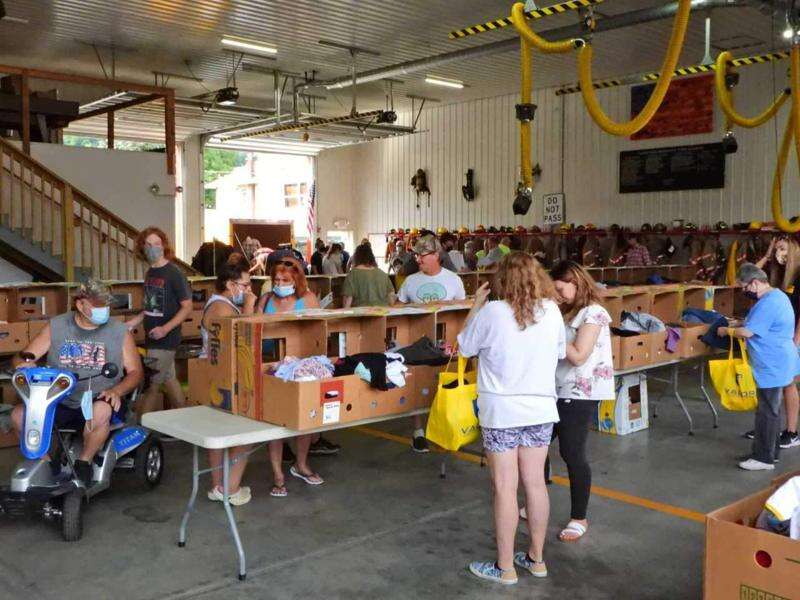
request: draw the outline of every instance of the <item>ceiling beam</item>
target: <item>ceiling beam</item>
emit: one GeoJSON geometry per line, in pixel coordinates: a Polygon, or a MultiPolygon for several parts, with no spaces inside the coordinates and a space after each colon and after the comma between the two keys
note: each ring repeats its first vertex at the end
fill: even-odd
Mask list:
{"type": "Polygon", "coordinates": [[[104,114],[121,110],[135,106],[164,98],[164,96],[157,94],[151,94],[137,98],[118,104],[114,104],[81,114],[77,117],[71,119],[71,123],[77,121],[102,115],[104,114]]]}
{"type": "Polygon", "coordinates": [[[39,79],[102,87],[107,89],[116,90],[133,91],[151,94],[158,94],[164,96],[173,92],[171,88],[162,87],[117,80],[91,77],[74,74],[61,73],[37,69],[32,69],[0,64],[0,73],[19,75],[25,75],[31,79],[39,79]]]}

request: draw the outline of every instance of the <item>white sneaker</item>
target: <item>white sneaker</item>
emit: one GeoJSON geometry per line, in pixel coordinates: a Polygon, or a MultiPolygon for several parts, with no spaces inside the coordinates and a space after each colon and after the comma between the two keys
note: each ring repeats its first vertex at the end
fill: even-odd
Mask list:
{"type": "Polygon", "coordinates": [[[751,458],[738,463],[739,468],[750,471],[771,470],[775,469],[775,464],[767,464],[752,458],[751,458]]]}
{"type": "MultiPolygon", "coordinates": [[[[249,487],[245,486],[240,486],[240,489],[234,494],[229,494],[229,501],[232,506],[240,506],[248,503],[251,499],[251,491],[249,487]]],[[[207,496],[209,500],[223,502],[224,500],[224,496],[221,490],[216,487],[208,491],[207,496]]]]}

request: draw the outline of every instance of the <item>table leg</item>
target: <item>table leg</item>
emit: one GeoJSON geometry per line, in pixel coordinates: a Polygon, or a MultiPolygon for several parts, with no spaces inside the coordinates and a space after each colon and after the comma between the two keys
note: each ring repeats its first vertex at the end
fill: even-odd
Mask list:
{"type": "Polygon", "coordinates": [[[682,409],[689,423],[689,435],[694,435],[692,418],[680,394],[679,387],[679,364],[673,365],[672,382],[673,393],[682,409]]]}
{"type": "Polygon", "coordinates": [[[223,502],[225,510],[238,555],[239,561],[239,570],[238,577],[240,581],[246,579],[246,559],[233,513],[229,500],[229,476],[230,464],[229,449],[225,448],[223,452],[223,502]]]}
{"type": "Polygon", "coordinates": [[[192,492],[180,525],[178,547],[185,547],[186,539],[186,530],[190,516],[194,509],[199,487],[199,473],[198,446],[193,445],[193,463],[192,486],[192,492]]]}
{"type": "Polygon", "coordinates": [[[705,386],[705,365],[701,362],[700,369],[700,388],[706,401],[712,412],[713,418],[713,428],[718,428],[718,413],[708,392],[705,386]]]}

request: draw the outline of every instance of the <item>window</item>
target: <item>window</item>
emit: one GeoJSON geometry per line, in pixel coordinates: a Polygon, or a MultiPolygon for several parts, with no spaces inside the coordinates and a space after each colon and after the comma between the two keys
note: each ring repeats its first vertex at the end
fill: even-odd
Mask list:
{"type": "Polygon", "coordinates": [[[204,209],[216,209],[216,196],[217,190],[210,188],[205,188],[204,193],[204,209]]]}
{"type": "Polygon", "coordinates": [[[306,199],[308,191],[308,187],[307,183],[293,183],[284,185],[284,195],[285,207],[290,208],[295,208],[301,206],[302,202],[306,199]]]}

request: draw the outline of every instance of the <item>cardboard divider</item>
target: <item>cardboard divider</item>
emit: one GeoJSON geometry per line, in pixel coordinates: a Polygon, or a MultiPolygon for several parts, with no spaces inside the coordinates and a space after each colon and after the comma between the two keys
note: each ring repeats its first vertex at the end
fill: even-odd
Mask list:
{"type": "Polygon", "coordinates": [[[715,287],[713,290],[713,309],[723,315],[730,316],[734,315],[734,293],[735,287],[715,287]]]}
{"type": "Polygon", "coordinates": [[[688,308],[694,308],[704,310],[708,308],[709,300],[713,299],[713,291],[709,288],[691,286],[683,289],[683,299],[681,307],[681,312],[688,308]]]}
{"type": "Polygon", "coordinates": [[[9,289],[7,317],[9,322],[14,322],[53,317],[66,312],[69,301],[69,287],[65,284],[31,284],[22,286],[16,286],[9,289]]]}
{"type": "Polygon", "coordinates": [[[459,274],[465,289],[466,296],[474,296],[476,291],[479,286],[478,284],[479,278],[477,272],[463,272],[459,274]]]}
{"type": "Polygon", "coordinates": [[[649,334],[651,340],[650,353],[650,364],[656,364],[673,360],[679,357],[679,352],[670,353],[666,349],[666,343],[668,336],[666,329],[665,331],[655,332],[649,334]]]}
{"type": "Polygon", "coordinates": [[[193,308],[196,310],[202,310],[208,300],[215,292],[216,277],[192,277],[188,279],[192,293],[193,308]]]}
{"type": "Polygon", "coordinates": [[[423,336],[426,336],[434,342],[436,338],[436,317],[433,311],[413,314],[389,314],[386,318],[386,327],[385,338],[387,346],[391,345],[406,346],[415,342],[423,336]]]}
{"type": "Polygon", "coordinates": [[[605,295],[602,300],[602,304],[611,317],[613,325],[619,325],[621,319],[622,305],[622,297],[615,295],[605,295]]]}
{"type": "Polygon", "coordinates": [[[181,333],[183,338],[197,338],[201,337],[201,322],[203,311],[201,310],[193,310],[189,316],[181,325],[181,333]]]}
{"type": "Polygon", "coordinates": [[[710,513],[706,516],[703,600],[726,600],[730,598],[786,600],[797,597],[800,579],[800,542],[753,526],[766,501],[782,483],[794,476],[800,476],[800,471],[776,478],[769,487],[710,513]]]}
{"type": "Polygon", "coordinates": [[[707,332],[709,325],[701,324],[681,323],[681,338],[679,342],[679,346],[678,354],[680,358],[688,358],[698,356],[702,356],[711,353],[711,348],[699,339],[707,332]]]}
{"type": "Polygon", "coordinates": [[[381,353],[385,351],[384,339],[386,327],[386,318],[382,316],[362,316],[355,317],[331,318],[325,320],[326,330],[326,355],[332,359],[365,352],[381,353]]]}
{"type": "Polygon", "coordinates": [[[652,362],[650,356],[652,341],[652,334],[638,334],[640,335],[625,337],[620,337],[620,369],[627,369],[643,366],[652,362]]]}
{"type": "Polygon", "coordinates": [[[650,313],[665,323],[674,322],[680,318],[680,293],[677,291],[654,291],[652,299],[652,305],[650,313]]]}
{"type": "Polygon", "coordinates": [[[621,346],[620,337],[615,335],[611,335],[612,354],[613,360],[613,365],[614,369],[621,369],[621,346]]]}
{"type": "Polygon", "coordinates": [[[124,314],[134,312],[141,312],[143,308],[144,287],[142,282],[115,282],[108,284],[114,297],[114,303],[112,306],[112,314],[124,314]]]}
{"type": "Polygon", "coordinates": [[[24,322],[4,323],[0,323],[0,353],[15,353],[21,351],[28,345],[29,339],[29,323],[24,322]]]}
{"type": "Polygon", "coordinates": [[[463,328],[470,308],[457,308],[449,309],[444,307],[435,313],[435,322],[436,332],[434,342],[441,347],[450,350],[456,346],[457,337],[463,328]]]}
{"type": "Polygon", "coordinates": [[[311,275],[306,278],[309,290],[315,294],[320,301],[331,292],[331,277],[327,275],[311,275]]]}
{"type": "Polygon", "coordinates": [[[652,306],[652,295],[646,292],[633,291],[624,293],[621,298],[623,312],[637,312],[650,313],[652,306]]]}

